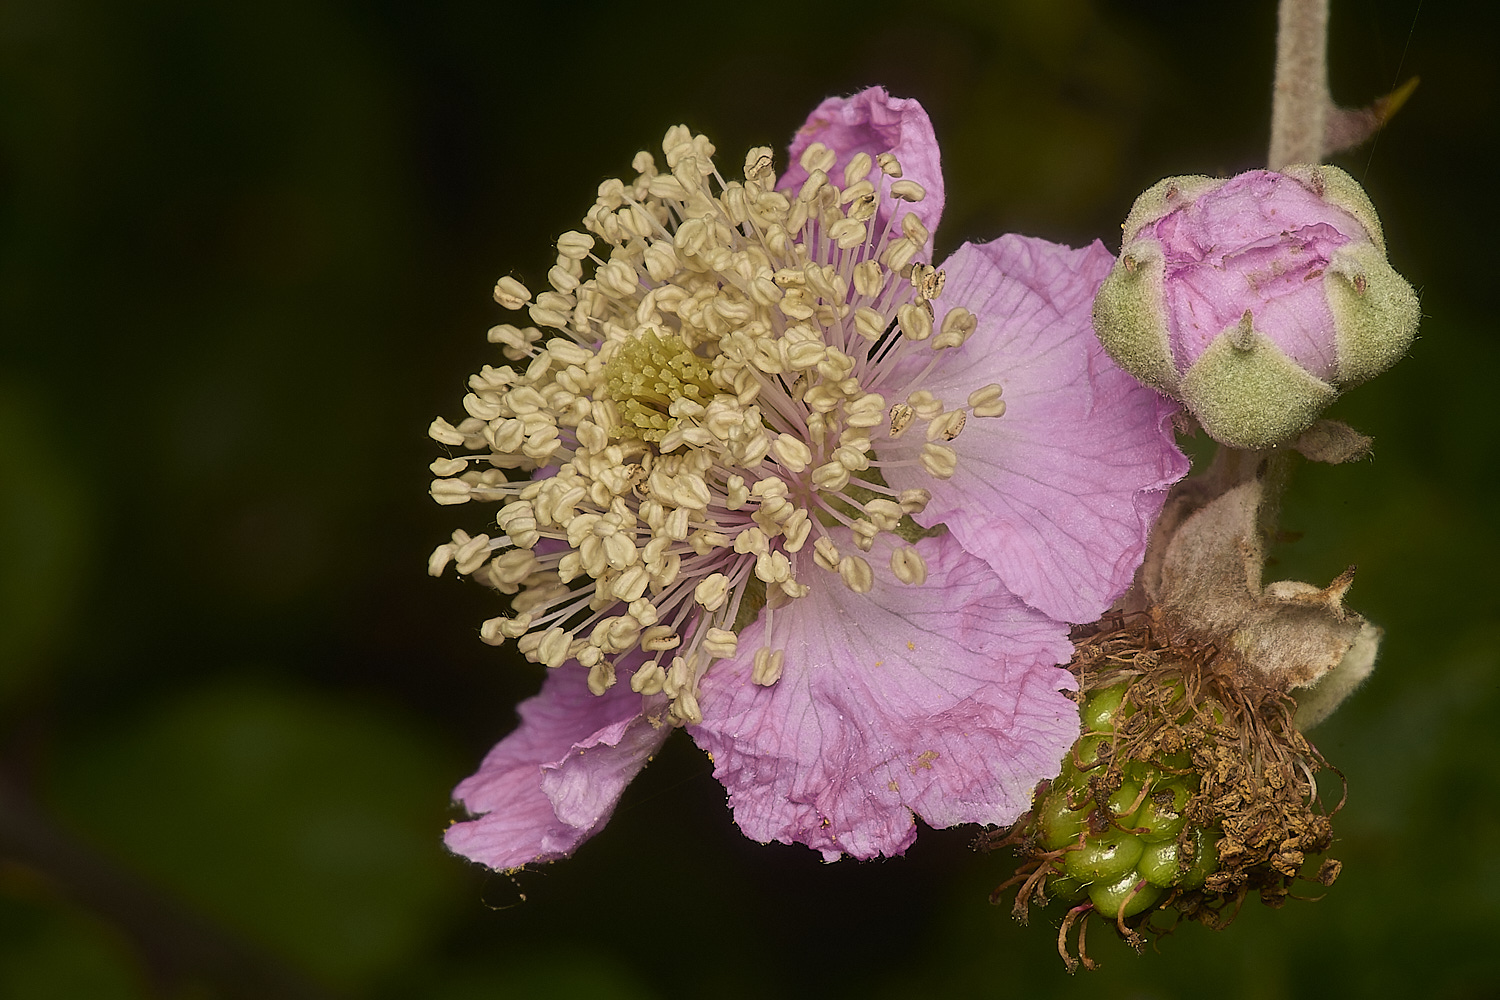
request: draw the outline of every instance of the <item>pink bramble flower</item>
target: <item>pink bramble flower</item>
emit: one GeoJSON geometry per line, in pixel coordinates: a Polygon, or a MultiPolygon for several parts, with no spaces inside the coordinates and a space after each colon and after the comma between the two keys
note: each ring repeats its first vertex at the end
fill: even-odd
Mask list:
{"type": "Polygon", "coordinates": [[[723,178],[707,138],[675,126],[663,140],[664,164],[642,151],[633,181],[606,180],[581,230],[562,235],[548,290],[536,295],[508,276],[495,289],[502,306],[528,310],[534,326],[497,325],[489,334],[513,363],[472,376],[463,423],[433,422],[432,437],[465,453],[433,463],[439,503],[499,502],[494,535],[457,533],[432,556],[434,576],[447,566],[512,596],[512,615],[485,622],[481,635],[550,668],[541,693],[520,706],[521,723],[454,792],[472,818],[449,827],[451,850],[499,870],[564,857],[605,823],[624,787],[677,726],[711,753],[739,825],[753,839],[810,845],[829,859],[901,854],[915,837],[915,815],[932,825],[1012,823],[1077,736],[1067,623],[1093,620],[1129,585],[1168,487],[1187,470],[1166,426],[1174,406],[1115,367],[1090,332],[1090,303],[1113,260],[1098,242],[1082,251],[1017,237],[963,247],[939,268],[929,262],[944,195],[933,128],[921,106],[876,88],[819,106],[792,143],[793,167],[778,180],[769,147],[749,151],[741,180],[723,178]]]}

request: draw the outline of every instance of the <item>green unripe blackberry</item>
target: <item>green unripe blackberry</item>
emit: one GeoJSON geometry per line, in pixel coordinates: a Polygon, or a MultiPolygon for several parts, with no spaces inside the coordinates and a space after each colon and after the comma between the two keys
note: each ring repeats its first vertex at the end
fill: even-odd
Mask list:
{"type": "Polygon", "coordinates": [[[1081,673],[1080,737],[1061,763],[1059,777],[1038,787],[1031,810],[1004,840],[1020,843],[1028,858],[1009,885],[1020,883],[1013,912],[1024,921],[1031,903],[1057,901],[1068,905],[1058,946],[1070,968],[1078,963],[1064,947],[1069,927],[1097,913],[1135,946],[1156,911],[1173,909],[1181,917],[1221,927],[1250,890],[1270,905],[1279,905],[1298,876],[1330,885],[1339,867],[1318,857],[1332,839],[1310,777],[1324,762],[1291,725],[1292,704],[1284,694],[1241,690],[1232,673],[1210,668],[1217,654],[1153,646],[1148,627],[1125,628],[1084,643],[1074,667],[1081,673]],[[1093,656],[1082,656],[1094,641],[1093,656]]]}
{"type": "Polygon", "coordinates": [[[1191,793],[1186,782],[1179,780],[1155,784],[1129,822],[1144,842],[1151,843],[1173,840],[1178,836],[1186,824],[1185,810],[1191,793]]]}
{"type": "Polygon", "coordinates": [[[1133,870],[1114,882],[1099,881],[1088,887],[1088,895],[1097,913],[1108,919],[1121,919],[1136,916],[1154,905],[1162,895],[1162,889],[1142,879],[1138,872],[1133,870]]]}
{"type": "Polygon", "coordinates": [[[1133,871],[1142,853],[1143,845],[1138,837],[1113,829],[1102,835],[1086,837],[1083,842],[1065,851],[1063,855],[1063,871],[1086,885],[1101,881],[1112,881],[1133,871]]]}

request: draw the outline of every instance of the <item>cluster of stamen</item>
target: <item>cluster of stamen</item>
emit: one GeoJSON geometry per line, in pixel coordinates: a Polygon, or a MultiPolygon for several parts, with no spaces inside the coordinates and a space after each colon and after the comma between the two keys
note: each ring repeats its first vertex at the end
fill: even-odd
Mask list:
{"type": "MultiPolygon", "coordinates": [[[[644,651],[629,683],[636,692],[659,701],[673,725],[699,721],[698,682],[714,660],[737,655],[739,629],[761,612],[767,627],[753,658],[755,683],[775,684],[784,662],[771,628],[775,610],[806,595],[823,571],[857,594],[872,590],[875,572],[864,557],[882,532],[911,543],[928,491],[887,487],[881,466],[918,464],[937,480],[953,476],[958,457],[951,445],[969,418],[1003,414],[1000,385],[984,385],[955,408],[920,387],[942,351],[961,346],[976,327],[975,315],[958,306],[933,323],[945,274],[918,259],[930,237],[917,215],[899,209],[926,196],[891,154],[856,154],[833,184],[834,152],[814,142],[799,161],[809,176],[797,192],[777,192],[769,148],[750,150],[743,180],[726,182],[714,167],[710,142],[678,125],[664,137],[665,172],[647,151],[636,155],[634,181],[606,180],[580,231],[562,234],[547,290],[535,296],[513,277],[498,281],[495,299],[509,310],[527,308],[534,326],[499,325],[488,333],[512,363],[471,376],[463,422],[433,421],[432,438],[467,453],[433,462],[437,502],[501,501],[495,535],[458,532],[431,557],[433,576],[452,561],[459,572],[512,596],[513,616],[486,621],[481,634],[490,643],[514,639],[527,658],[553,668],[574,660],[589,669],[589,688],[600,695],[614,684],[616,658],[644,651]],[[881,463],[879,443],[911,432],[924,426],[926,439],[915,459],[881,463]],[[839,546],[830,528],[850,528],[853,548],[839,546]],[[899,386],[890,372],[921,350],[927,363],[903,363],[899,386]],[[534,473],[523,482],[506,475],[513,468],[534,473]]],[[[889,570],[904,585],[923,584],[927,566],[913,544],[896,544],[889,570]]]]}

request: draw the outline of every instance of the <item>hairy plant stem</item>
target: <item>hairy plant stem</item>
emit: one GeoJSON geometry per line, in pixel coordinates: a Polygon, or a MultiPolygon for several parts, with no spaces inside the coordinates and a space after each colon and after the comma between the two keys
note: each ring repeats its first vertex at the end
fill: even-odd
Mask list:
{"type": "Polygon", "coordinates": [[[1279,0],[1277,50],[1274,84],[1271,139],[1268,158],[1270,170],[1279,170],[1290,164],[1319,162],[1323,156],[1328,116],[1333,107],[1328,88],[1326,51],[1327,45],[1328,0],[1279,0]]]}

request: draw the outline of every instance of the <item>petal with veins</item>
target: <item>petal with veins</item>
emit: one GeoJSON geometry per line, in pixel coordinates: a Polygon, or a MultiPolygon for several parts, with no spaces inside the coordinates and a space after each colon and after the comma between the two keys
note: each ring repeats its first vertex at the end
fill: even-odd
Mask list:
{"type": "Polygon", "coordinates": [[[489,752],[478,772],[459,784],[453,795],[476,818],[452,825],[445,834],[445,844],[454,852],[498,870],[510,870],[528,863],[564,858],[606,823],[624,788],[662,744],[671,727],[654,727],[641,715],[641,697],[630,690],[628,669],[619,668],[617,684],[602,696],[592,696],[587,687],[587,670],[572,663],[549,671],[540,694],[520,704],[521,724],[489,752]]]}
{"type": "MultiPolygon", "coordinates": [[[[1052,774],[1077,733],[1077,706],[1059,690],[1075,686],[1070,673],[1056,666],[1072,656],[1065,627],[1016,600],[982,561],[966,554],[952,537],[922,539],[917,546],[929,568],[925,587],[904,587],[884,573],[876,575],[873,591],[860,596],[834,582],[774,613],[772,642],[786,652],[783,674],[769,689],[750,683],[754,651],[765,642],[765,615],[742,631],[738,657],[718,664],[702,681],[704,721],[689,731],[715,761],[715,776],[727,787],[737,823],[754,840],[806,843],[832,860],[845,853],[857,858],[900,854],[915,838],[914,813],[936,828],[962,823],[1009,824],[1029,807],[1034,784],[1052,774]]],[[[894,543],[881,535],[871,558],[884,566],[894,543]]]]}
{"type": "MultiPolygon", "coordinates": [[[[843,185],[843,169],[856,153],[865,152],[873,159],[882,153],[892,152],[900,162],[903,180],[915,181],[927,190],[924,200],[911,204],[909,209],[931,233],[937,229],[944,202],[944,186],[940,165],[939,148],[930,118],[916,99],[892,97],[882,87],[873,87],[847,98],[830,97],[817,106],[794,136],[789,149],[790,164],[776,186],[795,195],[809,175],[798,162],[804,150],[814,142],[821,142],[838,156],[833,169],[827,172],[835,184],[843,185]]],[[[877,218],[877,233],[885,224],[886,212],[883,207],[877,218]]],[[[920,256],[925,260],[931,253],[931,240],[920,256]]],[[[872,182],[879,176],[879,167],[874,167],[872,182]]],[[[884,183],[888,189],[892,179],[887,178],[884,183]]]]}
{"type": "MultiPolygon", "coordinates": [[[[943,265],[949,277],[938,311],[964,306],[978,317],[978,329],[963,347],[944,352],[922,385],[940,399],[958,405],[974,386],[998,381],[1007,407],[1002,417],[972,419],[952,445],[959,458],[954,477],[938,484],[906,467],[891,468],[886,479],[895,488],[928,487],[933,499],[916,520],[925,526],[944,522],[968,551],[986,560],[1017,596],[1044,612],[1070,622],[1094,621],[1129,585],[1169,486],[1187,472],[1187,460],[1175,446],[1169,421],[1177,406],[1119,369],[1099,345],[1091,326],[1092,296],[1113,262],[1100,242],[1079,250],[1024,237],[1006,236],[987,244],[965,244],[943,265]]],[[[881,459],[913,458],[920,441],[904,438],[881,449],[881,459]]]]}

